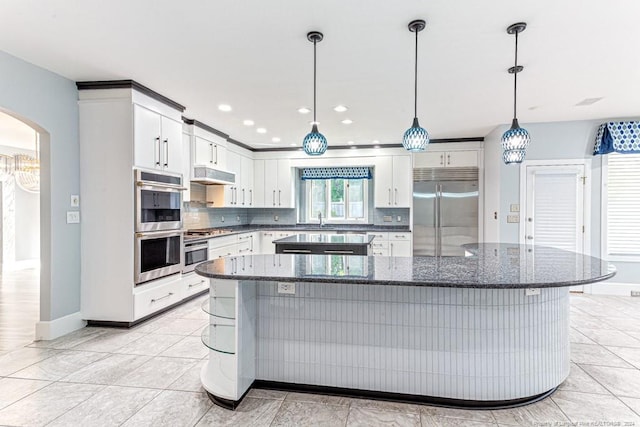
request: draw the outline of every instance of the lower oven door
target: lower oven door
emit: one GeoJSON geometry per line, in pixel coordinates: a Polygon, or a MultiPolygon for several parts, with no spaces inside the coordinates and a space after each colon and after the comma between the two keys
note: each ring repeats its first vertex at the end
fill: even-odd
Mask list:
{"type": "Polygon", "coordinates": [[[194,271],[197,264],[208,260],[208,242],[207,241],[203,242],[188,242],[184,244],[184,266],[183,273],[188,273],[194,271]]]}
{"type": "Polygon", "coordinates": [[[134,281],[136,285],[173,274],[182,272],[184,262],[182,249],[183,239],[182,231],[173,231],[169,232],[160,232],[136,233],[135,254],[135,264],[134,281]]]}

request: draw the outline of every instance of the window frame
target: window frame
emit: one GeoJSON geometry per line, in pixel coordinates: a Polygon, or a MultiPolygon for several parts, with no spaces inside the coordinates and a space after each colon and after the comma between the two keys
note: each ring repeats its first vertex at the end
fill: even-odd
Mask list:
{"type": "MultiPolygon", "coordinates": [[[[640,255],[636,254],[617,254],[613,255],[609,254],[608,247],[609,240],[608,237],[608,209],[609,205],[608,200],[609,170],[609,156],[615,153],[611,153],[606,155],[602,155],[601,176],[601,219],[600,223],[601,231],[601,240],[600,257],[605,260],[609,261],[630,262],[640,262],[640,255]]],[[[640,154],[617,154],[628,156],[632,155],[637,156],[640,160],[640,154]]]]}
{"type": "MultiPolygon", "coordinates": [[[[363,206],[363,218],[334,218],[330,217],[330,214],[323,218],[323,223],[332,224],[368,224],[368,214],[369,180],[363,178],[363,206]]],[[[306,222],[311,223],[319,223],[319,219],[312,214],[312,206],[313,202],[312,191],[312,182],[321,180],[306,180],[305,188],[306,204],[306,222]]],[[[327,182],[325,190],[325,201],[328,208],[327,211],[330,212],[331,198],[331,186],[329,182],[327,182]]],[[[344,201],[345,205],[345,212],[349,213],[349,190],[347,186],[345,189],[345,197],[344,201]]],[[[348,181],[353,180],[346,178],[336,178],[348,181]]],[[[331,181],[333,178],[328,178],[321,181],[331,181]]]]}

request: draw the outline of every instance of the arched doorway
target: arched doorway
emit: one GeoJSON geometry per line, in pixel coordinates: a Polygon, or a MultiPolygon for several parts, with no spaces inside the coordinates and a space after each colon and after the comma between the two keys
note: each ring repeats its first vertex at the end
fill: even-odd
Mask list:
{"type": "Polygon", "coordinates": [[[35,339],[35,325],[40,319],[41,280],[40,267],[41,250],[40,203],[40,153],[39,146],[43,135],[48,136],[42,129],[38,129],[9,113],[0,111],[0,352],[28,344],[35,339]]]}

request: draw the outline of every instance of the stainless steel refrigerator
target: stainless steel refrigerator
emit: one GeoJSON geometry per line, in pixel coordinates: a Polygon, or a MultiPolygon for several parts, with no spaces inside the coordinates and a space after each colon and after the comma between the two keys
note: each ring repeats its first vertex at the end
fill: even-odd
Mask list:
{"type": "Polygon", "coordinates": [[[413,256],[463,256],[465,252],[461,245],[478,242],[478,168],[420,168],[413,171],[414,182],[413,187],[413,256]]]}

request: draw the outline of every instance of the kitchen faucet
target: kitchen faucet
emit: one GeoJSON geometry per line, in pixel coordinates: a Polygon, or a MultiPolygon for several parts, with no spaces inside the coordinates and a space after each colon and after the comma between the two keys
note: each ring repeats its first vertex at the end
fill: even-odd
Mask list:
{"type": "Polygon", "coordinates": [[[323,226],[322,217],[322,213],[320,212],[318,213],[319,227],[322,228],[323,226]]]}

